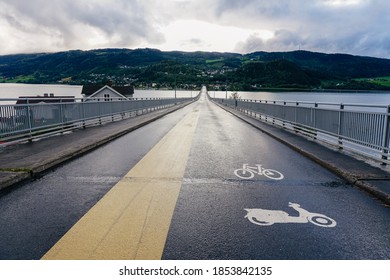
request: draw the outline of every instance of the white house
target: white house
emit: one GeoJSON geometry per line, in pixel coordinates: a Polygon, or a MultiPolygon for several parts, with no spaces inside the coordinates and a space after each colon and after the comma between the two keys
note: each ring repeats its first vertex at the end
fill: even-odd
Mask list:
{"type": "Polygon", "coordinates": [[[106,101],[121,100],[125,100],[129,99],[111,87],[107,85],[106,85],[85,98],[85,101],[93,100],[98,101],[106,101]]]}
{"type": "Polygon", "coordinates": [[[76,102],[74,96],[56,96],[52,93],[50,94],[45,94],[42,96],[22,96],[18,99],[14,108],[16,117],[26,117],[30,115],[31,120],[35,122],[43,121],[47,122],[48,121],[59,120],[62,113],[62,118],[71,118],[72,110],[73,105],[69,106],[68,104],[72,104],[76,102]],[[61,113],[61,105],[58,104],[67,104],[67,110],[61,113]],[[29,109],[29,113],[27,112],[29,109]]]}

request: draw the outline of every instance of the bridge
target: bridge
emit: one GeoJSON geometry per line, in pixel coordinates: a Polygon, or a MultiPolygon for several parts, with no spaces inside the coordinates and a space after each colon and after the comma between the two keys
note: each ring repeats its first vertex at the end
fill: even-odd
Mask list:
{"type": "MultiPolygon", "coordinates": [[[[390,177],[388,169],[388,131],[385,126],[374,139],[374,143],[368,143],[368,137],[355,139],[339,130],[326,137],[326,122],[312,122],[305,117],[301,123],[297,115],[291,118],[273,103],[269,113],[261,102],[210,99],[204,87],[197,99],[178,102],[150,110],[148,105],[135,109],[136,113],[130,118],[104,124],[83,128],[83,122],[67,121],[77,127],[64,126],[63,136],[42,138],[29,130],[26,134],[27,143],[10,145],[0,152],[0,183],[3,188],[0,197],[0,259],[7,260],[41,259],[70,260],[89,259],[138,260],[245,260],[260,259],[265,260],[390,259],[390,216],[389,209],[390,177]],[[347,148],[354,145],[380,152],[367,160],[361,160],[362,154],[357,157],[347,148]],[[335,138],[335,145],[320,145],[318,141],[335,138]]],[[[385,111],[377,121],[388,125],[389,115],[385,111]]],[[[366,120],[368,115],[353,116],[348,112],[348,119],[366,120]]],[[[314,109],[304,105],[303,110],[314,116],[314,109]]],[[[329,113],[332,119],[345,119],[329,113]]],[[[123,118],[123,111],[112,113],[123,118]]],[[[288,112],[301,110],[288,108],[288,112]]]]}

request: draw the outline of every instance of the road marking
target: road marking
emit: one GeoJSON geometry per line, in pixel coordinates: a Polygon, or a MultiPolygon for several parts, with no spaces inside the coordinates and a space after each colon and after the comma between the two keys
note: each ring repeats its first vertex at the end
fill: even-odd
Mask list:
{"type": "Polygon", "coordinates": [[[291,216],[286,212],[280,210],[254,209],[243,209],[248,212],[245,217],[252,223],[257,225],[264,226],[268,226],[272,225],[276,223],[307,223],[309,222],[315,225],[322,227],[336,227],[336,221],[322,214],[316,213],[312,213],[304,209],[298,204],[289,202],[289,206],[298,212],[300,216],[291,216]]]}
{"type": "Polygon", "coordinates": [[[42,259],[69,259],[73,260],[86,259],[161,259],[173,213],[182,183],[186,165],[192,144],[192,140],[199,117],[199,112],[193,111],[188,114],[135,166],[83,217],[44,255],[42,259]]]}
{"type": "Polygon", "coordinates": [[[263,168],[261,164],[256,164],[256,167],[250,166],[247,164],[243,164],[243,167],[234,171],[234,174],[238,177],[242,179],[251,179],[253,178],[255,174],[262,175],[270,179],[276,180],[280,180],[284,179],[284,175],[280,172],[272,169],[263,168]]]}

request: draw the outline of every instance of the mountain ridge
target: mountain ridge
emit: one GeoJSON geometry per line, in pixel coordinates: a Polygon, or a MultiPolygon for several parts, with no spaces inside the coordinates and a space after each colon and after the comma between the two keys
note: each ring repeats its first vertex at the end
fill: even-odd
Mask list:
{"type": "Polygon", "coordinates": [[[312,89],[316,88],[343,89],[378,89],[389,90],[390,86],[386,84],[373,83],[371,79],[390,76],[390,59],[344,54],[329,54],[309,51],[269,52],[260,51],[247,54],[198,51],[194,52],[172,51],[164,51],[149,48],[137,49],[113,49],[75,50],[51,53],[19,54],[0,56],[0,82],[46,83],[100,84],[109,78],[117,84],[133,84],[139,87],[151,86],[160,87],[198,87],[203,84],[219,89],[227,86],[234,90],[251,90],[261,88],[285,88],[312,89]]]}

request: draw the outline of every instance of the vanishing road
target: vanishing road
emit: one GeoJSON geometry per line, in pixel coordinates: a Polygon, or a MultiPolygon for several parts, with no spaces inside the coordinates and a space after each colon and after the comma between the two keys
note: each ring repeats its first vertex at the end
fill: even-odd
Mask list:
{"type": "Polygon", "coordinates": [[[2,193],[0,197],[0,259],[236,259],[390,259],[390,214],[388,208],[362,191],[350,186],[332,173],[230,114],[208,100],[204,92],[198,101],[63,165],[34,181],[2,193]]]}

